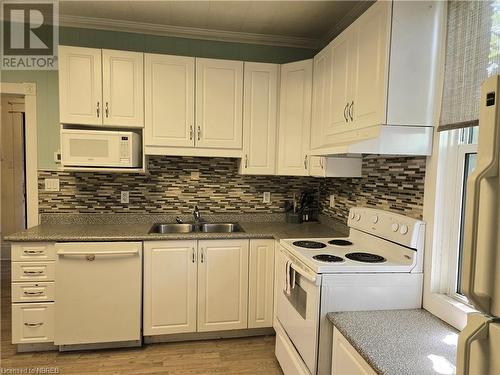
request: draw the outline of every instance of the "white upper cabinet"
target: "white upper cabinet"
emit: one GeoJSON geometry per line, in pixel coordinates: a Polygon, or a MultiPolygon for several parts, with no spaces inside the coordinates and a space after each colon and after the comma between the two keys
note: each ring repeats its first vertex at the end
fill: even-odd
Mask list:
{"type": "Polygon", "coordinates": [[[145,54],[145,146],[195,147],[194,135],[194,85],[195,59],[191,57],[151,54],[145,54]]]}
{"type": "Polygon", "coordinates": [[[197,318],[197,243],[193,240],[185,241],[156,241],[144,243],[144,280],[143,325],[144,335],[153,335],[196,332],[197,318]]]}
{"type": "Polygon", "coordinates": [[[311,142],[311,148],[315,148],[321,145],[322,139],[321,141],[322,132],[329,122],[329,110],[331,91],[331,80],[332,48],[326,47],[313,58],[313,80],[312,109],[311,142]]]}
{"type": "Polygon", "coordinates": [[[385,123],[386,114],[387,82],[389,67],[388,61],[390,32],[391,28],[391,1],[379,1],[371,7],[353,24],[354,48],[352,87],[351,101],[349,105],[349,117],[356,127],[360,128],[373,125],[385,123]]]}
{"type": "Polygon", "coordinates": [[[144,82],[143,53],[112,50],[102,50],[103,101],[104,109],[103,122],[105,125],[142,127],[144,123],[144,82]]]}
{"type": "Polygon", "coordinates": [[[243,119],[243,158],[240,164],[240,173],[247,174],[274,175],[276,168],[276,148],[278,83],[279,73],[279,65],[264,63],[251,63],[245,62],[244,69],[244,96],[243,119]]]}
{"type": "Polygon", "coordinates": [[[59,94],[60,122],[68,124],[77,124],[98,125],[102,125],[102,103],[101,50],[88,48],[61,46],[59,48],[59,94]]]}
{"type": "Polygon", "coordinates": [[[201,148],[242,149],[242,113],[243,91],[243,61],[237,61],[197,58],[196,63],[196,146],[201,148]]]}
{"type": "Polygon", "coordinates": [[[59,85],[60,119],[62,124],[100,125],[122,127],[142,127],[144,123],[143,53],[77,47],[59,46],[59,85]]]}
{"type": "Polygon", "coordinates": [[[199,240],[198,245],[199,266],[198,271],[198,332],[238,329],[246,329],[248,325],[248,258],[249,240],[199,240]]]}
{"type": "Polygon", "coordinates": [[[281,65],[280,111],[278,135],[278,175],[308,175],[308,168],[307,155],[310,145],[310,137],[312,82],[313,61],[311,59],[281,65]]]}

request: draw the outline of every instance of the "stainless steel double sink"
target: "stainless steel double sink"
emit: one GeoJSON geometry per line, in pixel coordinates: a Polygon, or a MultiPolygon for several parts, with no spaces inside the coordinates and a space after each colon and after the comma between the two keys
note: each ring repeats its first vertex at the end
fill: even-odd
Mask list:
{"type": "Polygon", "coordinates": [[[167,234],[172,233],[191,233],[195,232],[210,233],[223,233],[244,232],[238,223],[194,223],[196,224],[188,223],[159,223],[153,225],[150,230],[149,233],[167,234]]]}

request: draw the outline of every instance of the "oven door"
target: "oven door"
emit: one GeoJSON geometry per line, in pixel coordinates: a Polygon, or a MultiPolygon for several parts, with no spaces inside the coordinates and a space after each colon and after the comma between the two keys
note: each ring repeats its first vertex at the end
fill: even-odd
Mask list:
{"type": "Polygon", "coordinates": [[[316,373],[318,346],[320,293],[321,276],[316,274],[292,256],[282,247],[280,247],[279,263],[277,267],[277,280],[278,284],[277,291],[277,317],[283,328],[312,375],[316,373]]]}

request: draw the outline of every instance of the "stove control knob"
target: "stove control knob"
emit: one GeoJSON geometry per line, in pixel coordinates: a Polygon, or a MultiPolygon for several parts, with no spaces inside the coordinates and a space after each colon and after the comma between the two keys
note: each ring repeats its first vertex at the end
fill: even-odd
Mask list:
{"type": "Polygon", "coordinates": [[[361,217],[361,215],[360,214],[356,214],[356,218],[355,216],[356,221],[360,221],[361,217]]]}
{"type": "Polygon", "coordinates": [[[392,230],[393,232],[397,232],[399,228],[399,225],[397,223],[393,223],[392,226],[392,230]]]}
{"type": "Polygon", "coordinates": [[[377,215],[375,215],[374,217],[373,215],[372,221],[375,225],[377,223],[379,219],[377,215]]]}
{"type": "Polygon", "coordinates": [[[352,211],[351,210],[350,217],[352,219],[356,218],[355,217],[355,213],[352,211]]]}
{"type": "Polygon", "coordinates": [[[408,226],[406,224],[402,224],[404,225],[401,225],[400,232],[400,234],[405,235],[408,233],[408,226]]]}

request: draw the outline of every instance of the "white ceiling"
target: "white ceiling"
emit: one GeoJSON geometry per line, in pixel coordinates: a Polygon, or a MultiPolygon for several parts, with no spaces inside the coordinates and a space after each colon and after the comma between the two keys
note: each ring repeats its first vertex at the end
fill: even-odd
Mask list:
{"type": "Polygon", "coordinates": [[[143,24],[146,30],[175,30],[189,33],[191,28],[198,36],[205,33],[208,39],[217,39],[217,35],[229,34],[236,39],[240,33],[248,39],[252,34],[271,45],[273,40],[278,44],[300,44],[314,48],[325,40],[331,39],[356,18],[372,3],[365,1],[217,1],[210,0],[202,1],[101,1],[64,0],[59,3],[61,24],[79,26],[91,26],[92,22],[103,27],[108,23],[110,29],[119,25],[126,29],[128,24],[136,33],[143,24]]]}

